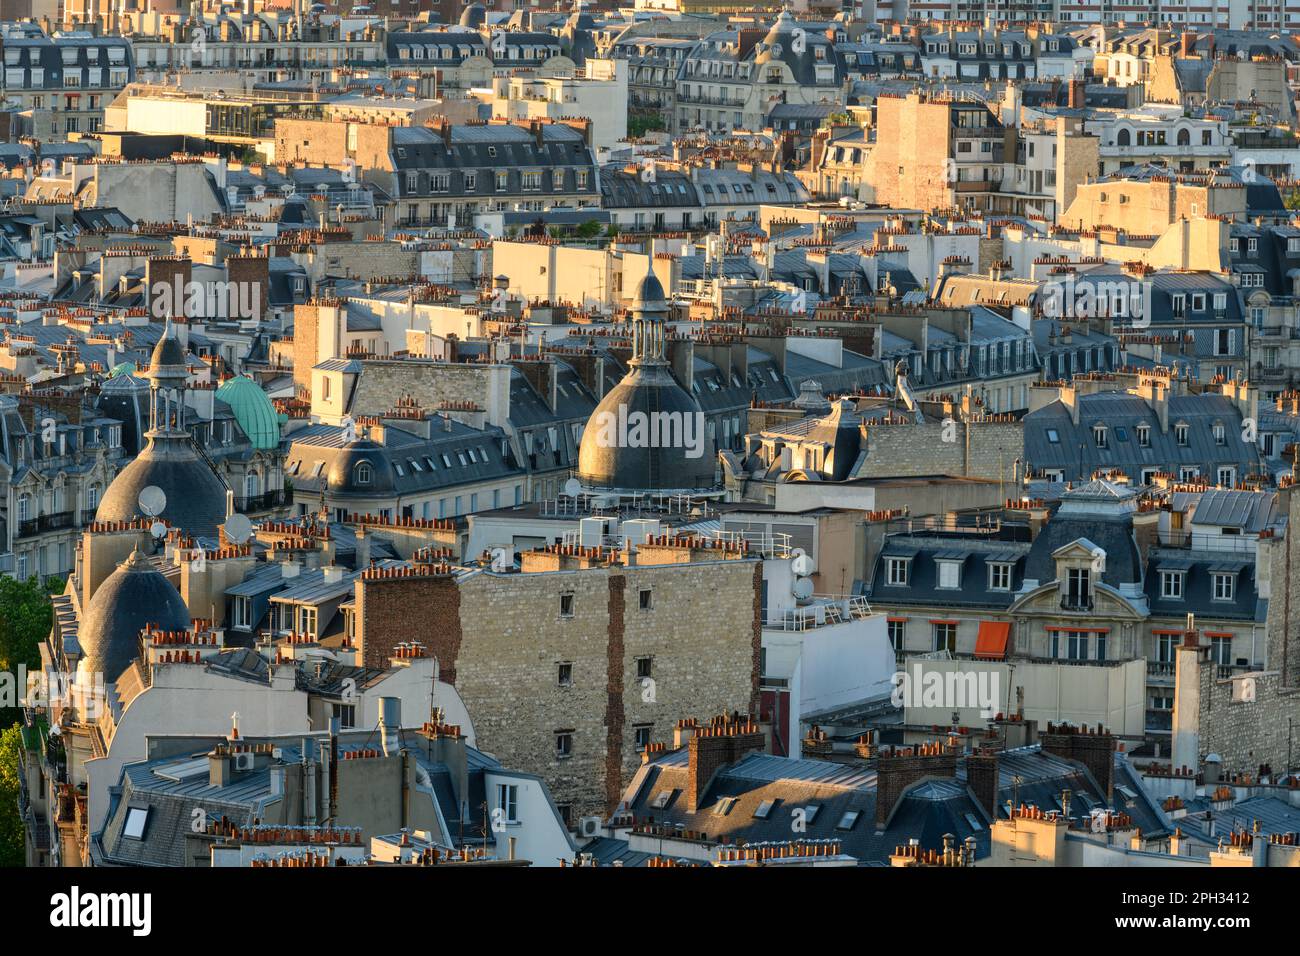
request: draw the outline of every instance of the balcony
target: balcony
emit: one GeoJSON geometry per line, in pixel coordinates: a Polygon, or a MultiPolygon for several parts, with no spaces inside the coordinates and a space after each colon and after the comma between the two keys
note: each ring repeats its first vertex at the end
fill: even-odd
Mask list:
{"type": "Polygon", "coordinates": [[[866,599],[860,596],[826,595],[816,595],[809,604],[787,608],[764,614],[763,629],[798,632],[869,618],[873,613],[866,599]]]}
{"type": "Polygon", "coordinates": [[[1084,595],[1080,594],[1070,593],[1062,596],[1060,606],[1062,610],[1072,612],[1092,612],[1094,609],[1094,602],[1091,594],[1084,595]]]}
{"type": "Polygon", "coordinates": [[[1175,680],[1176,666],[1173,661],[1159,661],[1147,660],[1147,684],[1172,685],[1175,680]]]}
{"type": "Polygon", "coordinates": [[[71,511],[65,511],[39,516],[38,521],[40,531],[51,531],[67,529],[74,527],[75,521],[75,513],[71,511]]]}
{"type": "Polygon", "coordinates": [[[286,504],[287,495],[283,490],[279,490],[251,496],[237,497],[235,501],[237,511],[246,514],[269,510],[280,507],[286,504]]]}

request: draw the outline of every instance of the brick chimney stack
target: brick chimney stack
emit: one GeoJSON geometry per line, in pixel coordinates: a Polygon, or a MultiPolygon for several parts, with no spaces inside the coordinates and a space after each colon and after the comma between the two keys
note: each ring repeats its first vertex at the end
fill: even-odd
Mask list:
{"type": "Polygon", "coordinates": [[[691,813],[698,810],[713,778],[720,769],[736,762],[749,752],[766,750],[766,737],[757,723],[746,717],[724,715],[712,719],[707,725],[696,727],[688,742],[688,773],[687,808],[691,813]]]}
{"type": "Polygon", "coordinates": [[[878,831],[885,828],[897,804],[907,789],[924,778],[933,777],[952,779],[956,776],[957,753],[941,743],[929,743],[915,747],[897,748],[879,754],[877,769],[876,824],[878,831]]]}
{"type": "Polygon", "coordinates": [[[999,788],[999,760],[997,752],[989,750],[969,754],[966,759],[967,783],[977,802],[984,808],[990,819],[996,820],[999,788]]]}
{"type": "Polygon", "coordinates": [[[1102,789],[1108,802],[1113,798],[1115,737],[1099,725],[1095,730],[1064,724],[1056,725],[1049,723],[1047,731],[1040,738],[1043,752],[1080,762],[1087,768],[1102,789]]]}

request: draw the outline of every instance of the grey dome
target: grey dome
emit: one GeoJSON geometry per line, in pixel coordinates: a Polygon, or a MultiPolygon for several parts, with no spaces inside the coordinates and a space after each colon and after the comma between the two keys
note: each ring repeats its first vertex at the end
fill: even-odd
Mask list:
{"type": "Polygon", "coordinates": [[[648,364],[634,367],[623,380],[606,394],[589,420],[580,445],[577,478],[587,489],[629,492],[662,492],[707,491],[715,489],[716,445],[706,432],[699,404],[675,381],[666,365],[648,364]],[[621,409],[626,409],[627,420],[633,421],[632,412],[645,412],[647,421],[656,421],[652,413],[676,413],[701,451],[697,457],[691,457],[687,448],[676,442],[669,447],[631,447],[632,442],[622,443],[610,442],[602,425],[605,413],[619,419],[621,409]]]}
{"type": "Polygon", "coordinates": [[[662,284],[652,270],[642,277],[633,294],[633,308],[644,310],[651,309],[658,312],[666,312],[666,296],[662,284]]]}
{"type": "Polygon", "coordinates": [[[79,678],[101,674],[106,685],[114,682],[139,655],[138,633],[150,624],[166,630],[185,630],[191,625],[191,616],[177,589],[137,550],[104,580],[91,598],[81,620],[78,639],[83,655],[78,665],[79,678]]]}
{"type": "Polygon", "coordinates": [[[153,432],[143,451],[120,472],[109,485],[96,511],[96,521],[128,521],[142,515],[138,500],[141,491],[150,485],[160,487],[166,496],[166,505],[159,517],[192,534],[211,534],[224,522],[226,514],[226,487],[209,465],[201,459],[187,434],[153,432]]]}
{"type": "Polygon", "coordinates": [[[476,29],[484,25],[486,21],[486,8],[481,4],[475,3],[467,6],[462,13],[459,19],[459,25],[465,27],[476,29]]]}
{"type": "Polygon", "coordinates": [[[151,355],[150,370],[155,371],[168,370],[177,368],[187,372],[187,366],[184,347],[181,343],[173,325],[169,318],[165,325],[163,333],[155,345],[151,355]]]}

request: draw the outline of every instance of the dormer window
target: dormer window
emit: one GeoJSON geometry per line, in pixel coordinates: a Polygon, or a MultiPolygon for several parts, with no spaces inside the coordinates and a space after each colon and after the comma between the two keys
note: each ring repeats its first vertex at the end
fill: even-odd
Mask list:
{"type": "Polygon", "coordinates": [[[892,557],[887,559],[887,583],[892,586],[906,587],[909,583],[911,558],[892,557]]]}
{"type": "Polygon", "coordinates": [[[1178,600],[1183,599],[1184,594],[1185,572],[1180,570],[1160,571],[1161,591],[1161,597],[1165,599],[1178,600]]]}
{"type": "Polygon", "coordinates": [[[354,479],[356,484],[361,485],[368,485],[372,483],[373,479],[373,469],[370,463],[364,461],[357,464],[354,471],[354,479]]]}
{"type": "Polygon", "coordinates": [[[989,591],[1007,591],[1011,590],[1012,564],[1005,562],[990,562],[989,567],[989,591]]]}
{"type": "Polygon", "coordinates": [[[1226,430],[1223,422],[1215,422],[1212,427],[1212,431],[1216,446],[1222,446],[1226,445],[1226,430]]]}
{"type": "Polygon", "coordinates": [[[1071,568],[1067,571],[1066,592],[1064,601],[1066,609],[1083,610],[1090,609],[1092,604],[1091,585],[1091,571],[1087,568],[1071,568]]]}
{"type": "Polygon", "coordinates": [[[1147,425],[1137,425],[1134,430],[1139,447],[1145,448],[1150,447],[1150,427],[1147,425]]]}
{"type": "Polygon", "coordinates": [[[1105,425],[1098,424],[1092,427],[1094,442],[1096,447],[1104,449],[1108,447],[1108,442],[1107,429],[1105,425]]]}
{"type": "Polygon", "coordinates": [[[1218,601],[1233,601],[1235,596],[1235,575],[1228,573],[1214,573],[1212,582],[1213,592],[1213,600],[1218,601]]]}
{"type": "Polygon", "coordinates": [[[937,560],[936,564],[937,570],[937,587],[941,589],[958,589],[960,585],[960,577],[962,562],[958,560],[937,560]]]}
{"type": "Polygon", "coordinates": [[[1189,426],[1184,423],[1179,423],[1175,425],[1175,437],[1177,445],[1185,448],[1188,444],[1189,434],[1189,426]]]}

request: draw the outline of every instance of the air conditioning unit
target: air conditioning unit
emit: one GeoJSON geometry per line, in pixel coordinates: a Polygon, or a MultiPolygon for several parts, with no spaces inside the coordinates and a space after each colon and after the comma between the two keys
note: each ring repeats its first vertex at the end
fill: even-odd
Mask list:
{"type": "Polygon", "coordinates": [[[586,838],[593,838],[598,836],[602,822],[601,817],[597,816],[585,816],[580,819],[578,830],[579,836],[586,838]]]}
{"type": "Polygon", "coordinates": [[[254,769],[254,759],[255,755],[252,753],[238,753],[234,755],[234,769],[237,771],[250,771],[254,769]]]}

